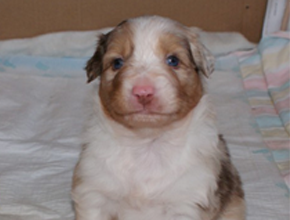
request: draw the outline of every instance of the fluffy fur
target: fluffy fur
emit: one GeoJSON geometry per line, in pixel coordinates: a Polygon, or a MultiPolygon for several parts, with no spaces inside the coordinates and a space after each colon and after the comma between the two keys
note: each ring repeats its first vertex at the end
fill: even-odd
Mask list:
{"type": "Polygon", "coordinates": [[[225,143],[219,135],[215,125],[215,115],[208,96],[204,91],[201,74],[208,77],[213,70],[213,59],[208,51],[198,40],[197,36],[184,26],[169,19],[156,16],[149,16],[131,19],[120,24],[111,32],[100,37],[97,49],[93,57],[89,60],[86,68],[89,82],[97,78],[93,91],[94,113],[84,137],[84,147],[78,164],[75,169],[72,194],[75,204],[76,220],[244,220],[245,216],[243,193],[239,176],[231,163],[225,143]],[[169,65],[167,61],[170,56],[178,57],[178,65],[169,65]],[[122,59],[122,66],[115,66],[116,59],[122,59]]]}

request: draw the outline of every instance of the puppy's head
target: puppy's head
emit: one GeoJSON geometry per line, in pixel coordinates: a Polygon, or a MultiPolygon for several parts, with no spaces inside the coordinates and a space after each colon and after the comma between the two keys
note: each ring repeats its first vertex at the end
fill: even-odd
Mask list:
{"type": "Polygon", "coordinates": [[[125,21],[120,24],[113,30],[107,34],[100,37],[97,49],[93,56],[88,62],[86,68],[89,82],[100,76],[100,83],[99,94],[102,106],[106,115],[128,127],[134,128],[147,127],[162,127],[182,118],[197,105],[203,93],[202,82],[201,84],[200,73],[208,77],[213,70],[213,58],[203,45],[198,41],[197,36],[188,29],[179,23],[166,18],[155,16],[146,16],[132,19],[125,21]]]}

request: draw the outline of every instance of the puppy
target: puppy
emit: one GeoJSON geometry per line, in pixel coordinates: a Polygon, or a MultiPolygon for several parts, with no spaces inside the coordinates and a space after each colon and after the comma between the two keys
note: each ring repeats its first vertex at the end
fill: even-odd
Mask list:
{"type": "Polygon", "coordinates": [[[100,37],[97,50],[86,66],[88,82],[95,80],[93,96],[94,102],[94,113],[91,117],[90,125],[84,136],[84,147],[74,173],[72,196],[75,204],[76,220],[245,220],[245,208],[240,179],[236,170],[231,163],[225,143],[219,135],[215,125],[215,116],[208,96],[204,91],[202,78],[210,75],[213,70],[213,58],[204,46],[198,41],[198,37],[187,28],[179,23],[166,18],[155,16],[145,16],[124,21],[109,33],[100,37]]]}

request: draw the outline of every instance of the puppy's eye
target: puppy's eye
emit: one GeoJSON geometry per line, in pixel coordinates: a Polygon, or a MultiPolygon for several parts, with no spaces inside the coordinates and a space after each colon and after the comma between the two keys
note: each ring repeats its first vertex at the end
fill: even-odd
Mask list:
{"type": "Polygon", "coordinates": [[[172,55],[168,57],[167,56],[166,62],[169,66],[176,67],[179,65],[179,60],[176,56],[172,55]]]}
{"type": "Polygon", "coordinates": [[[123,59],[119,58],[116,58],[113,62],[112,66],[113,64],[113,69],[116,70],[120,69],[122,67],[124,63],[123,59]]]}

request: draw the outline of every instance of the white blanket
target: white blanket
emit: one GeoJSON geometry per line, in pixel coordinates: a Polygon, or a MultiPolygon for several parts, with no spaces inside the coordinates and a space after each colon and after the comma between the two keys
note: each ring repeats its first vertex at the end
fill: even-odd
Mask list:
{"type": "MultiPolygon", "coordinates": [[[[96,31],[72,32],[64,32],[48,34],[32,38],[9,40],[0,42],[0,56],[7,55],[21,55],[43,56],[66,57],[87,57],[91,56],[95,50],[97,36],[109,32],[113,28],[106,28],[96,31]]],[[[206,32],[194,27],[191,30],[199,34],[201,40],[215,56],[223,55],[238,50],[246,50],[254,48],[256,45],[250,42],[241,34],[234,32],[229,33],[227,32],[206,32]]]]}
{"type": "MultiPolygon", "coordinates": [[[[70,196],[71,180],[73,169],[76,163],[81,149],[80,136],[82,129],[90,111],[89,92],[90,86],[85,83],[85,72],[81,69],[86,59],[78,60],[79,64],[74,69],[71,75],[71,64],[77,59],[61,58],[50,58],[36,57],[29,58],[36,62],[34,66],[28,66],[18,60],[28,59],[18,54],[30,53],[28,49],[19,49],[17,53],[15,48],[9,54],[9,49],[17,45],[11,42],[0,42],[0,48],[4,45],[8,53],[1,52],[0,57],[0,213],[0,220],[73,220],[73,211],[70,196]],[[59,69],[50,69],[63,62],[67,65],[59,65],[59,69]],[[18,61],[17,65],[12,61],[18,61]],[[57,70],[61,74],[56,74],[57,70]]],[[[286,220],[288,216],[289,199],[283,186],[283,182],[275,165],[262,153],[265,148],[260,135],[256,129],[244,91],[239,73],[233,70],[238,64],[236,60],[229,55],[218,59],[217,66],[219,70],[214,73],[212,78],[209,82],[209,92],[213,97],[218,114],[219,128],[227,141],[235,164],[240,172],[244,185],[248,210],[248,220],[286,220]]],[[[40,54],[43,56],[47,55],[44,49],[40,54]]],[[[73,50],[68,47],[69,55],[73,50]]],[[[54,52],[49,51],[51,56],[54,52]]],[[[58,48],[54,46],[50,48],[58,48]]]]}

